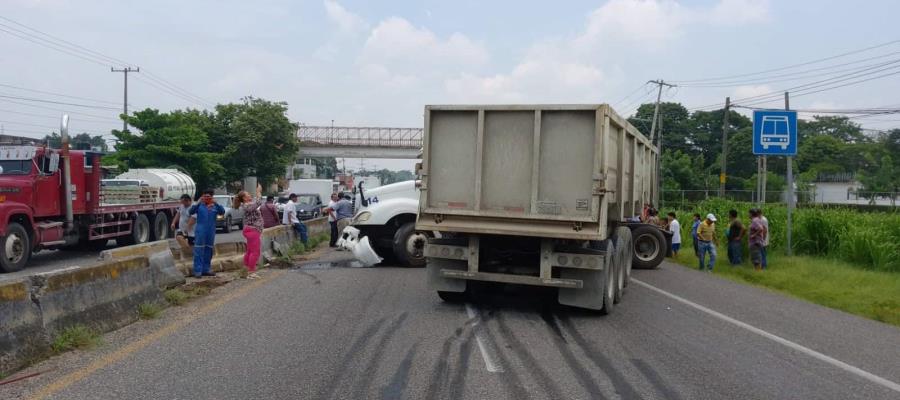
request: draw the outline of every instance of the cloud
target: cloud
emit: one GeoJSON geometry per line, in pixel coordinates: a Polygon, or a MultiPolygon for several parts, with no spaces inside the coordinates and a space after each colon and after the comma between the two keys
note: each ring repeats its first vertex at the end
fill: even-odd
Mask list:
{"type": "Polygon", "coordinates": [[[349,34],[357,33],[366,31],[369,27],[369,25],[363,18],[356,14],[350,12],[336,1],[334,0],[325,0],[324,5],[328,19],[337,25],[341,32],[349,34]]]}
{"type": "Polygon", "coordinates": [[[372,30],[365,43],[358,61],[363,70],[377,68],[393,75],[430,75],[453,72],[463,72],[477,70],[489,61],[489,53],[483,45],[470,39],[461,33],[454,33],[445,39],[440,38],[428,29],[413,26],[408,20],[398,17],[391,17],[382,21],[372,30]]]}
{"type": "Polygon", "coordinates": [[[746,85],[734,88],[732,95],[732,99],[741,99],[758,96],[770,93],[774,91],[771,86],[767,85],[746,85]]]}
{"type": "Polygon", "coordinates": [[[768,16],[768,2],[764,0],[722,0],[711,8],[690,8],[674,0],[611,0],[589,13],[583,30],[572,36],[546,39],[534,45],[510,72],[480,76],[464,74],[446,80],[445,88],[456,100],[465,101],[475,99],[482,101],[600,101],[605,90],[617,84],[604,69],[619,70],[619,60],[610,59],[610,55],[618,54],[633,57],[663,49],[681,38],[689,27],[706,26],[720,23],[745,24],[764,21],[768,16]]]}

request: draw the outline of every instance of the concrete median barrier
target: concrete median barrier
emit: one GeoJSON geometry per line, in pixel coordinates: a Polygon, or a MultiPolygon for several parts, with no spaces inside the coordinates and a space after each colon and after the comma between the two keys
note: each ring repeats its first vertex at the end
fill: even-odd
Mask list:
{"type": "Polygon", "coordinates": [[[0,283],[0,373],[8,373],[18,368],[30,360],[41,356],[49,347],[50,340],[43,328],[41,311],[37,303],[32,301],[30,281],[27,277],[16,281],[0,283]]]}

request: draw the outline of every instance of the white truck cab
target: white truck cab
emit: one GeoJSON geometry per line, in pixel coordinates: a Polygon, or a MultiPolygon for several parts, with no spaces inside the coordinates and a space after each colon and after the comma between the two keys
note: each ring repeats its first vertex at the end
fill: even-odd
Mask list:
{"type": "Polygon", "coordinates": [[[423,252],[427,238],[426,234],[415,232],[415,224],[419,201],[419,192],[413,180],[390,184],[366,191],[362,182],[359,184],[354,203],[356,212],[351,225],[360,230],[360,236],[368,237],[370,242],[381,256],[393,254],[400,264],[409,267],[423,267],[425,259],[423,252]]]}

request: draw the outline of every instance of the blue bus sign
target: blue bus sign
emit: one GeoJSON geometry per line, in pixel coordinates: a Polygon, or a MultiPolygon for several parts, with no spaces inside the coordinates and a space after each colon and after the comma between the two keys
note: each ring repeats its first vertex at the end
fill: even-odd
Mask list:
{"type": "Polygon", "coordinates": [[[753,113],[753,154],[758,155],[773,155],[794,156],[797,152],[797,111],[768,110],[755,110],[753,113]]]}

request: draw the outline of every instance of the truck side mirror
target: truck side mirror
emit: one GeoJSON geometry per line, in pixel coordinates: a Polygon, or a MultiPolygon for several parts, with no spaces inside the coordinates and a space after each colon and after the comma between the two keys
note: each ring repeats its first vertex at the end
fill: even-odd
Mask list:
{"type": "Polygon", "coordinates": [[[48,168],[48,173],[52,174],[59,170],[59,165],[60,157],[59,153],[53,153],[50,157],[50,162],[48,168]]]}

